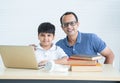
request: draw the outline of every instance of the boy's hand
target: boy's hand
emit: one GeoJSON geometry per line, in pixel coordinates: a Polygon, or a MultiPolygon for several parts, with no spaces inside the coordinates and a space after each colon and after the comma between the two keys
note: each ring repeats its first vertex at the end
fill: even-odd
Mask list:
{"type": "Polygon", "coordinates": [[[45,65],[47,62],[47,60],[45,60],[41,61],[38,65],[39,66],[45,66],[45,65]]]}

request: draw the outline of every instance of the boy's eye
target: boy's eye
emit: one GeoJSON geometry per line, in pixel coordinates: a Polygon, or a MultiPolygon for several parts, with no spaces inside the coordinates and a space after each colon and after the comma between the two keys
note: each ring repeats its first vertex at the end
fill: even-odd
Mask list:
{"type": "Polygon", "coordinates": [[[42,36],[46,36],[43,34],[39,35],[42,36]]]}
{"type": "Polygon", "coordinates": [[[50,37],[51,35],[50,34],[46,35],[50,37]]]}

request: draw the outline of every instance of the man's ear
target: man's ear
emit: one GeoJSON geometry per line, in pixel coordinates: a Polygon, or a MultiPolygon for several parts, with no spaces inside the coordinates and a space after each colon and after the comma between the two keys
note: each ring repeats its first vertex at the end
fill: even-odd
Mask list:
{"type": "Polygon", "coordinates": [[[61,28],[63,28],[63,24],[61,24],[61,28]]]}
{"type": "Polygon", "coordinates": [[[77,22],[77,26],[80,26],[80,22],[77,22]]]}
{"type": "Polygon", "coordinates": [[[63,27],[64,28],[61,24],[61,27],[64,31],[63,27]]]}

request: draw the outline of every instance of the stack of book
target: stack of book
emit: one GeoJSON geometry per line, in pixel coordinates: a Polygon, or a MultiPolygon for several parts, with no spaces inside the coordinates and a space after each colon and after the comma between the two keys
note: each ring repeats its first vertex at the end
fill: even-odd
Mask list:
{"type": "Polygon", "coordinates": [[[71,67],[70,70],[73,71],[102,71],[102,64],[101,64],[97,61],[103,57],[101,55],[93,56],[79,55],[73,55],[68,59],[68,63],[71,67]]]}

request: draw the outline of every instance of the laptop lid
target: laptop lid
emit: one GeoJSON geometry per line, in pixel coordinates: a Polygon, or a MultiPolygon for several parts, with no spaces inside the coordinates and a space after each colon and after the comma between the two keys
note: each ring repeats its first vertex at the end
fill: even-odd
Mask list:
{"type": "Polygon", "coordinates": [[[3,64],[4,62],[5,67],[14,68],[21,68],[34,69],[38,69],[38,66],[34,51],[33,47],[29,46],[22,46],[8,45],[0,45],[0,53],[2,58],[3,64]]]}

